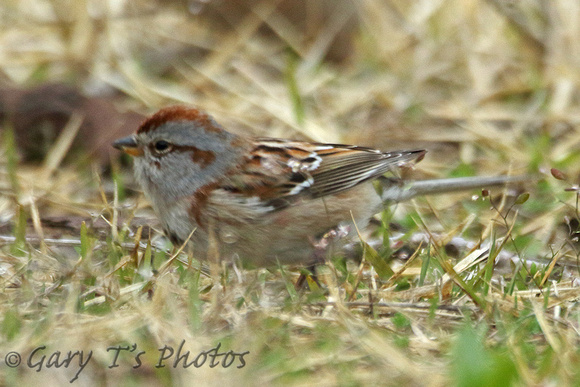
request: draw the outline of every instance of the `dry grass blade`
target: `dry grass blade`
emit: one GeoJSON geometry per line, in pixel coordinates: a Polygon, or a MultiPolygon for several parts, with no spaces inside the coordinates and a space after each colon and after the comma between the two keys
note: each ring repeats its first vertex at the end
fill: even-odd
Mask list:
{"type": "Polygon", "coordinates": [[[83,122],[83,116],[79,113],[73,113],[69,121],[48,153],[44,161],[44,180],[47,180],[50,175],[59,167],[70,148],[83,122]]]}

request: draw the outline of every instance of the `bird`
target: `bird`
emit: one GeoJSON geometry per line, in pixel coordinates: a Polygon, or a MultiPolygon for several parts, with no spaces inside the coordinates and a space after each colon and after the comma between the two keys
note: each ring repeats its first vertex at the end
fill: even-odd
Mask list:
{"type": "Polygon", "coordinates": [[[119,139],[113,143],[114,147],[134,157],[135,178],[149,199],[166,235],[174,245],[186,244],[194,258],[204,261],[215,259],[228,262],[239,259],[247,267],[264,267],[280,265],[312,265],[323,237],[337,234],[334,230],[341,230],[339,239],[348,241],[356,235],[355,228],[365,228],[374,216],[388,205],[423,195],[482,188],[529,180],[528,175],[448,178],[410,181],[399,178],[397,172],[422,160],[426,150],[383,151],[361,146],[301,141],[287,139],[243,136],[227,131],[208,114],[196,108],[172,106],[160,110],[145,120],[133,135],[119,139]]]}

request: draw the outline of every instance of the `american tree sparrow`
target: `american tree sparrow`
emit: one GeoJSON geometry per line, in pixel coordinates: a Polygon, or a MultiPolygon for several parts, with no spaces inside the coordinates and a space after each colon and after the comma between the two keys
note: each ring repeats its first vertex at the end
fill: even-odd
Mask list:
{"type": "Polygon", "coordinates": [[[213,118],[197,109],[170,107],[161,110],[146,120],[134,135],[117,140],[113,146],[135,157],[134,167],[137,180],[151,201],[166,234],[174,244],[183,244],[191,234],[190,244],[196,259],[209,259],[208,254],[218,254],[220,259],[231,259],[237,256],[245,263],[254,266],[311,263],[316,249],[314,239],[342,225],[352,233],[353,219],[359,229],[365,227],[373,215],[381,211],[385,204],[409,199],[418,195],[486,187],[526,179],[521,176],[508,176],[406,181],[384,175],[421,160],[425,154],[424,150],[386,152],[357,146],[304,142],[270,138],[247,138],[227,132],[213,118]],[[383,186],[380,195],[371,182],[379,180],[383,186]]]}

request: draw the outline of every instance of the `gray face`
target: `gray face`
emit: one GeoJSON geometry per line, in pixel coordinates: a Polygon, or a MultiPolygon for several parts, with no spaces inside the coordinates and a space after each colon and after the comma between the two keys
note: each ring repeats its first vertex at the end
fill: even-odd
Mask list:
{"type": "Polygon", "coordinates": [[[242,151],[231,145],[238,137],[221,129],[214,121],[210,127],[194,121],[171,121],[161,125],[153,130],[137,133],[135,137],[139,148],[143,150],[143,156],[135,159],[135,171],[137,179],[156,207],[171,205],[176,200],[182,197],[191,195],[198,190],[222,177],[228,170],[240,160],[242,151]]]}

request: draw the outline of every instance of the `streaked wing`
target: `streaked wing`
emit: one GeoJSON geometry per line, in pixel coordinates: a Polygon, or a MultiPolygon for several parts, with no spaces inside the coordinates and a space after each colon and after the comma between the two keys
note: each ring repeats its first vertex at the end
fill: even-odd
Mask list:
{"type": "Polygon", "coordinates": [[[277,139],[257,139],[250,155],[236,173],[229,175],[222,188],[232,193],[247,197],[258,197],[266,205],[276,209],[284,208],[296,199],[305,197],[316,198],[335,194],[349,189],[363,182],[373,179],[398,168],[412,161],[421,159],[426,151],[419,150],[396,152],[383,152],[369,148],[345,145],[297,142],[277,139]]]}
{"type": "Polygon", "coordinates": [[[363,182],[374,179],[388,172],[393,171],[413,161],[421,159],[426,151],[414,151],[382,152],[374,149],[354,146],[334,145],[332,149],[318,151],[317,153],[322,160],[319,167],[311,172],[315,183],[309,188],[311,197],[318,197],[335,194],[353,187],[363,182]]]}

